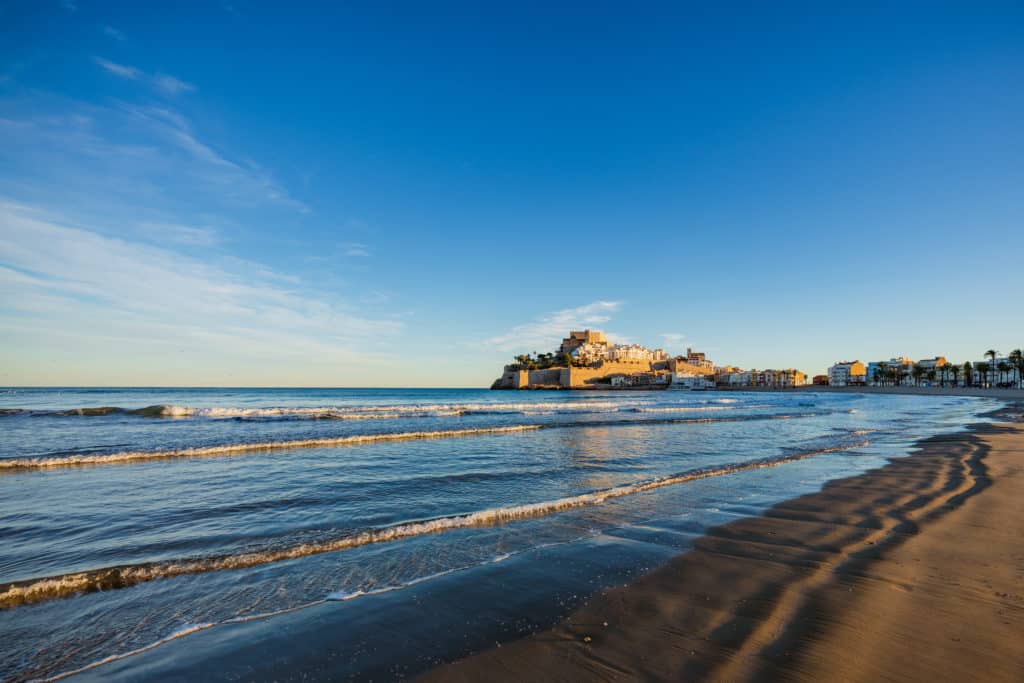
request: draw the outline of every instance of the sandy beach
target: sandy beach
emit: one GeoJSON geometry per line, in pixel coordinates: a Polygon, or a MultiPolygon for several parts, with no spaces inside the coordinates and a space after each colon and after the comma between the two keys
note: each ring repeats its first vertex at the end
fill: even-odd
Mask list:
{"type": "Polygon", "coordinates": [[[996,422],[959,434],[922,441],[919,452],[866,474],[829,483],[822,491],[775,505],[764,515],[717,527],[669,564],[621,588],[605,591],[553,628],[430,671],[422,678],[433,681],[508,680],[670,680],[1019,681],[1024,673],[1024,465],[1024,426],[1019,406],[994,413],[996,422]]]}

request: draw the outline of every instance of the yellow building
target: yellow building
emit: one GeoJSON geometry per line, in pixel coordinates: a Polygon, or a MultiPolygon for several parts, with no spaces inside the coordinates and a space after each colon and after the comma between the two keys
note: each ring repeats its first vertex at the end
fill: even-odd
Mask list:
{"type": "Polygon", "coordinates": [[[570,331],[569,336],[563,339],[558,353],[570,353],[575,349],[584,345],[607,345],[608,341],[604,333],[597,331],[587,330],[579,331],[570,331]]]}

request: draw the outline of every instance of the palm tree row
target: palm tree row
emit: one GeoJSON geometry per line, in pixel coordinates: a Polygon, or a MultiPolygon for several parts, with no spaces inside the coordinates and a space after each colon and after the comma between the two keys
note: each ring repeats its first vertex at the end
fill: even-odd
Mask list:
{"type": "Polygon", "coordinates": [[[990,349],[983,354],[989,360],[973,364],[966,362],[961,365],[949,364],[936,368],[929,368],[919,363],[912,365],[879,363],[870,379],[877,385],[888,386],[902,386],[908,379],[912,379],[915,386],[920,386],[924,380],[931,382],[939,380],[943,387],[951,376],[952,387],[958,386],[962,374],[965,387],[977,385],[988,388],[993,386],[1006,387],[1015,385],[1019,388],[1024,388],[1024,351],[1017,349],[1011,351],[1005,359],[997,360],[999,353],[996,349],[990,349]],[[1012,376],[1016,370],[1016,377],[1012,376]]]}
{"type": "Polygon", "coordinates": [[[947,372],[953,375],[953,386],[957,385],[959,375],[962,369],[965,386],[974,386],[976,373],[981,386],[988,388],[993,386],[1006,387],[1015,385],[1019,388],[1024,388],[1024,351],[1017,349],[1011,351],[1005,359],[997,360],[999,353],[996,349],[989,349],[983,355],[989,359],[987,362],[980,362],[972,366],[971,362],[965,362],[961,368],[955,365],[947,365],[943,374],[943,381],[947,372]],[[1015,370],[1017,376],[1010,382],[1015,370]]]}

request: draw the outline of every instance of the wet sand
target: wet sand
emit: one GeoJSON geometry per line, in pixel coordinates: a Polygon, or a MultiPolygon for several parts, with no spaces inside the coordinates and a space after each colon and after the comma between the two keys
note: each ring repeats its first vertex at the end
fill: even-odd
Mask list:
{"type": "Polygon", "coordinates": [[[760,517],[743,519],[711,530],[692,549],[626,587],[607,590],[553,628],[427,672],[422,678],[439,681],[513,680],[914,681],[1024,681],[1024,424],[1018,407],[996,412],[997,424],[978,427],[967,433],[923,440],[919,452],[862,475],[829,483],[819,492],[778,504],[760,517]]]}

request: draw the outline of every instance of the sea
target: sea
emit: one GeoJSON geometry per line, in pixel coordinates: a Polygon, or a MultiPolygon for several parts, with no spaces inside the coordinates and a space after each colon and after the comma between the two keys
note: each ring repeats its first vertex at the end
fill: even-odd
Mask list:
{"type": "Polygon", "coordinates": [[[820,489],[827,481],[864,472],[911,453],[916,439],[965,429],[999,404],[989,399],[790,392],[584,391],[497,391],[462,389],[13,388],[0,393],[0,680],[113,678],[243,679],[278,678],[307,664],[311,677],[392,680],[548,627],[603,589],[624,584],[684,551],[710,527],[762,512],[776,502],[820,489]]]}

